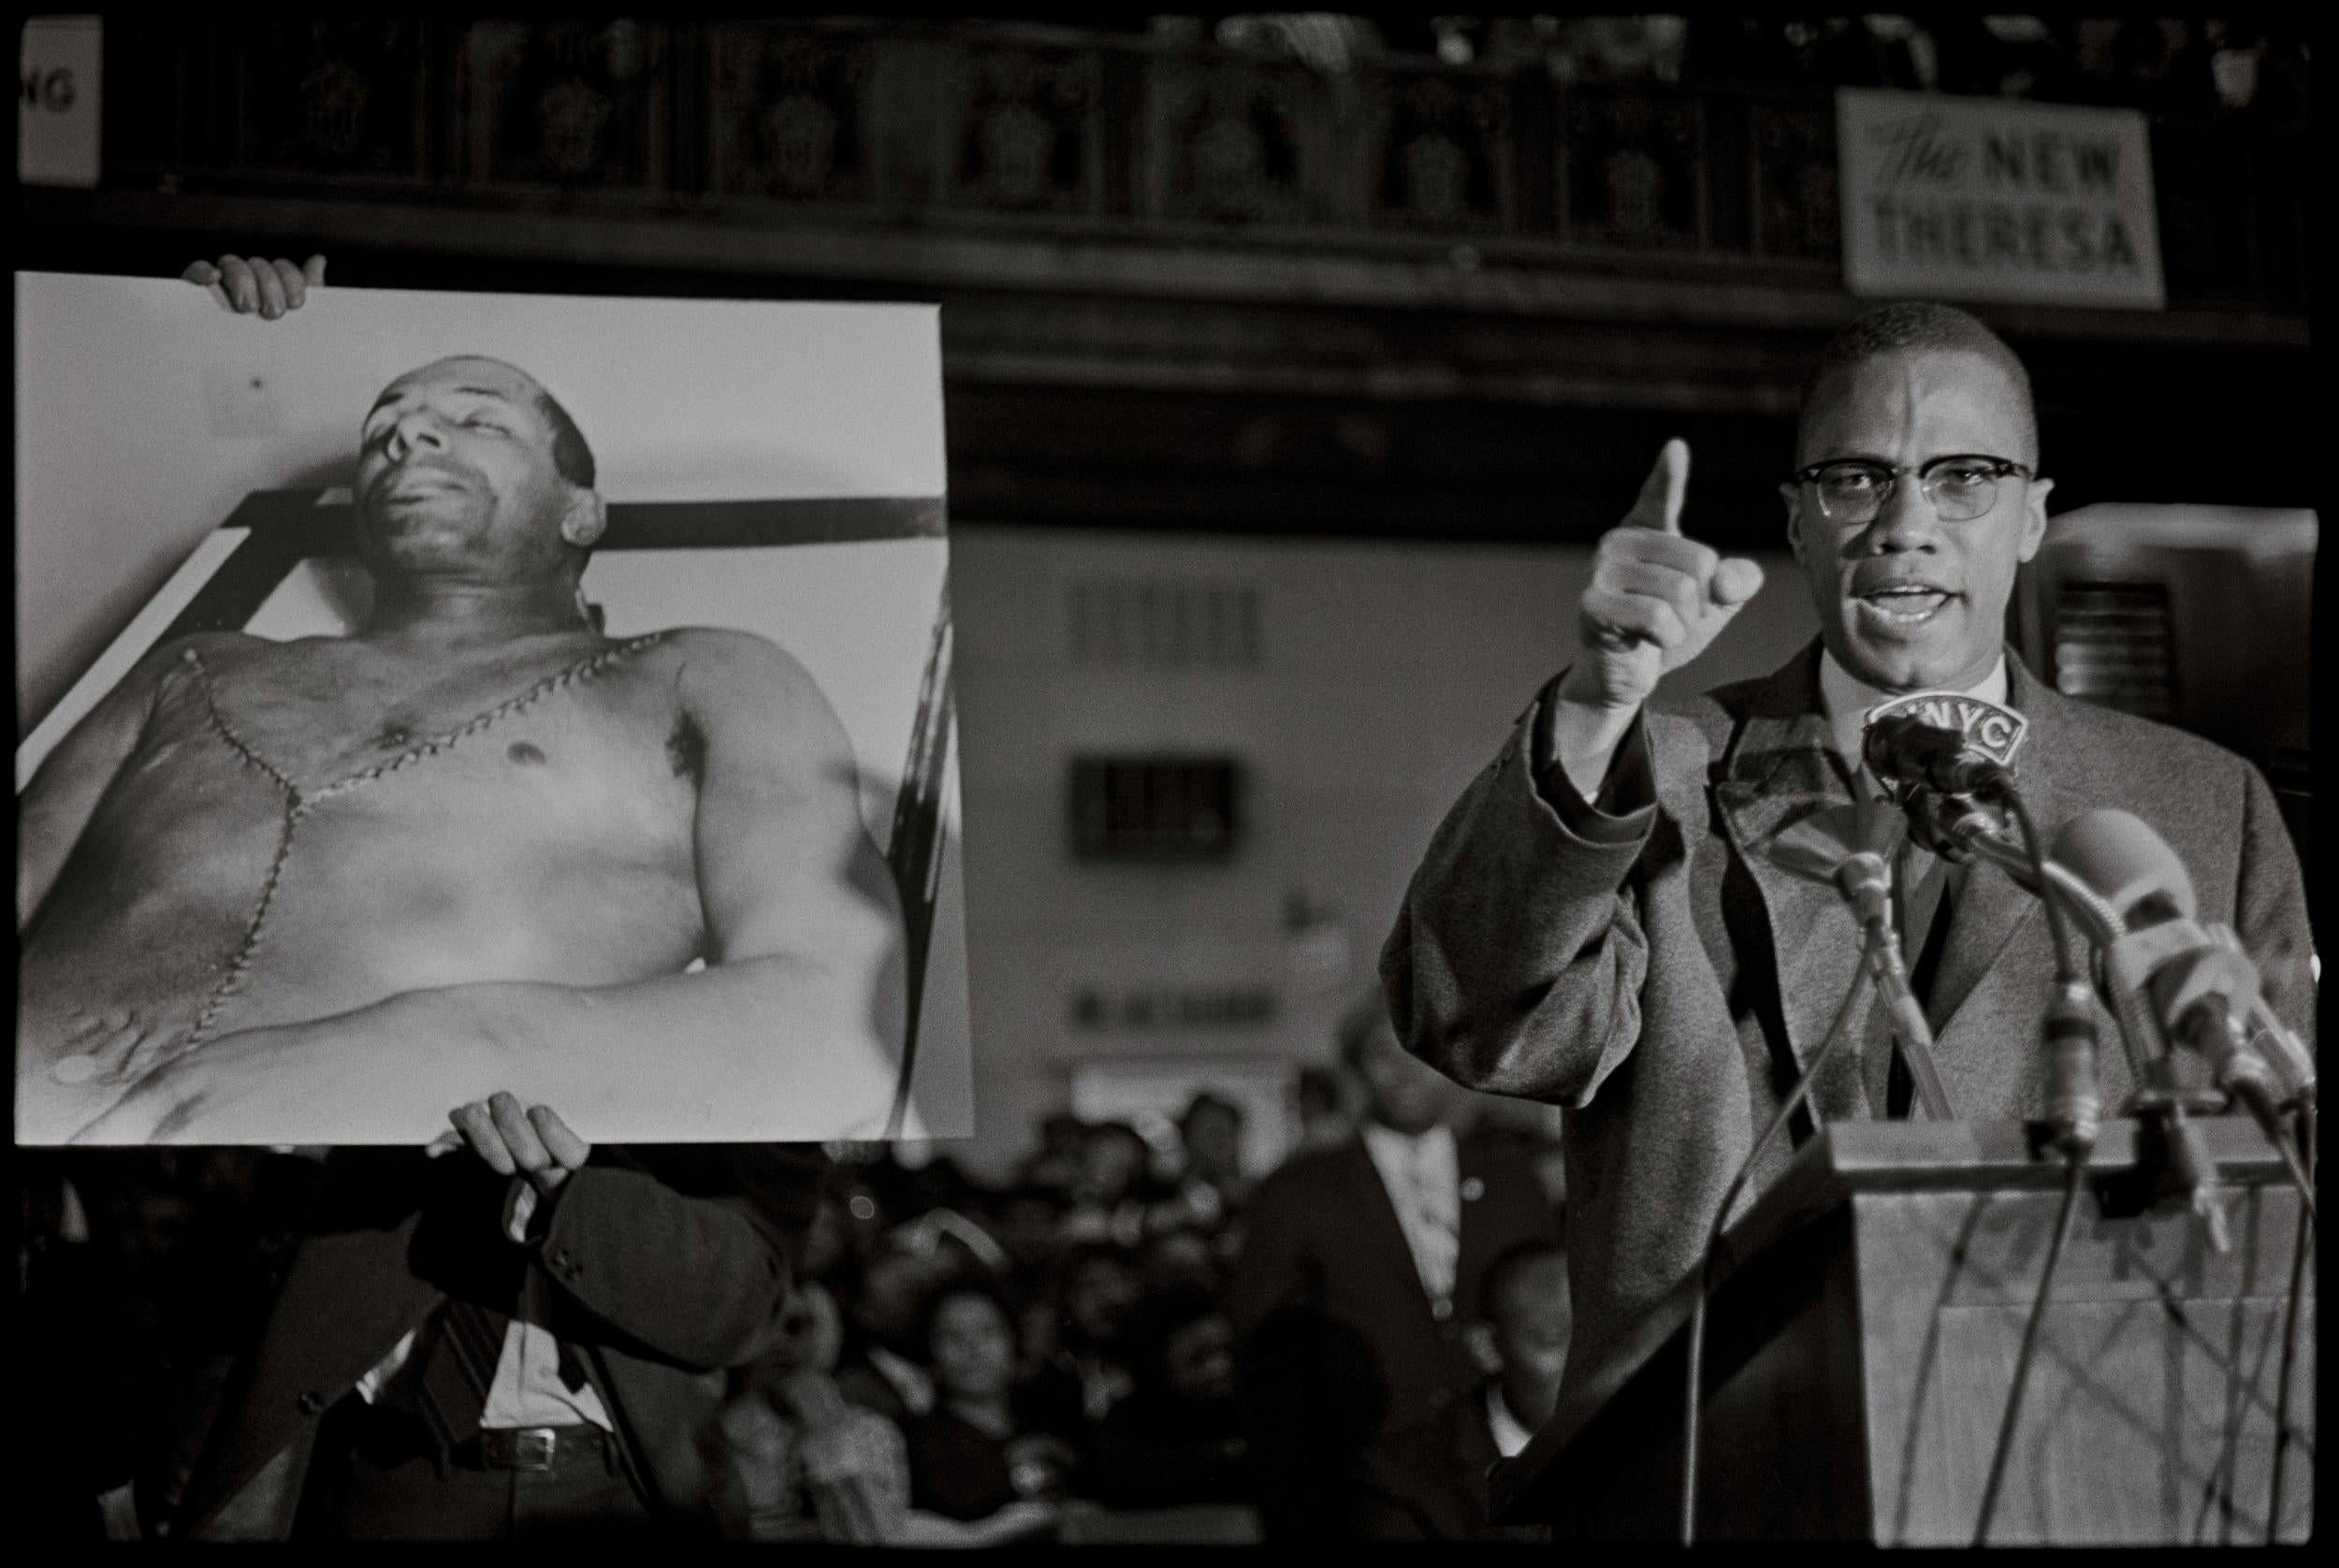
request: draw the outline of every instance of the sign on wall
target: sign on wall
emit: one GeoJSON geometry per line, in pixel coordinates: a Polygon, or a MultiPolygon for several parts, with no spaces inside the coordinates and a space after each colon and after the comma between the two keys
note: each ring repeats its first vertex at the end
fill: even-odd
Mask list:
{"type": "Polygon", "coordinates": [[[1879,90],[1840,89],[1837,95],[1845,280],[1853,295],[2047,303],[2136,309],[2164,309],[2165,298],[2145,120],[2141,111],[1879,90]]]}
{"type": "Polygon", "coordinates": [[[29,18],[23,23],[20,62],[20,181],[28,184],[94,187],[99,181],[100,161],[102,23],[96,16],[52,16],[29,18]]]}

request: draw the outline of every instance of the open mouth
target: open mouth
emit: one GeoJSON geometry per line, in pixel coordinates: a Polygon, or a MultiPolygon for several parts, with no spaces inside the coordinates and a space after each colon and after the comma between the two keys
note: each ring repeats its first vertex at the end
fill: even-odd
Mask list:
{"type": "Polygon", "coordinates": [[[1926,623],[1948,603],[1953,596],[1944,591],[1917,585],[1900,585],[1877,589],[1859,596],[1857,601],[1869,617],[1889,626],[1899,628],[1912,628],[1926,623]]]}

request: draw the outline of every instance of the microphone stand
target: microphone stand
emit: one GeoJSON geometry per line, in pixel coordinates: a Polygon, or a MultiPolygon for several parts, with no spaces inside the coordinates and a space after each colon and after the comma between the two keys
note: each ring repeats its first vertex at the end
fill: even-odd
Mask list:
{"type": "MultiPolygon", "coordinates": [[[[2101,1097],[2095,1066],[2096,1038],[2087,982],[2072,950],[2052,864],[2045,855],[2036,823],[2002,769],[1995,790],[2021,827],[2021,846],[2002,864],[2043,902],[2054,945],[2056,990],[2043,1021],[2049,1087],[2047,1111],[2054,1146],[2065,1156],[2063,1193],[2002,1414],[1973,1537],[1973,1546],[1984,1546],[1995,1516],[2046,1310],[2099,1128],[2101,1097]]],[[[1948,834],[1933,835],[1931,821],[1915,811],[1914,791],[1903,793],[1922,834],[1939,839],[1939,852],[1949,856],[1952,843],[2001,845],[2002,839],[1980,806],[1969,797],[1953,795],[1956,812],[1948,834]]],[[[2105,930],[2121,924],[2110,907],[2083,888],[2086,899],[2078,900],[2105,930]]],[[[1945,798],[1925,792],[1935,803],[1945,798]]]]}

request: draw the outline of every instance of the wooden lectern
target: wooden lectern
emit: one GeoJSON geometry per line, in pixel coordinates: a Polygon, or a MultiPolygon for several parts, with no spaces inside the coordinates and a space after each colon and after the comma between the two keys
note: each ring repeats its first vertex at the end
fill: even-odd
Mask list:
{"type": "MultiPolygon", "coordinates": [[[[1701,1540],[1823,1538],[1896,1545],[1968,1545],[1973,1536],[2017,1357],[2061,1199],[2062,1166],[2036,1158],[2021,1125],[1862,1121],[1825,1127],[1728,1232],[1707,1321],[1697,1535],[1701,1540]]],[[[2302,1205],[2273,1149],[2245,1119],[2199,1121],[2218,1169],[2232,1247],[2219,1254],[2183,1198],[2159,1195],[2152,1128],[2127,1120],[2105,1123],[2057,1269],[1988,1538],[1991,1543],[2261,1543],[2267,1540],[2286,1317],[2302,1205]]],[[[1595,1380],[1572,1391],[1528,1448],[1492,1473],[1496,1519],[1549,1522],[1560,1539],[1676,1539],[1692,1278],[1666,1299],[1595,1380]]],[[[2304,1541],[2312,1525],[2315,1343],[2311,1256],[2298,1316],[2280,1478],[2280,1540],[2304,1541]]]]}

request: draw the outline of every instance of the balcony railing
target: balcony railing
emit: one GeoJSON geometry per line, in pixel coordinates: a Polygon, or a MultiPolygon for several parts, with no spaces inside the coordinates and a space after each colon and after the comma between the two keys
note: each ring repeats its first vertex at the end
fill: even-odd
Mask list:
{"type": "MultiPolygon", "coordinates": [[[[1547,74],[1388,58],[1338,76],[1211,46],[1012,24],[821,22],[474,21],[446,19],[118,26],[108,34],[107,183],[131,189],[375,196],[467,208],[678,215],[705,223],[1434,254],[1473,263],[1638,269],[1705,265],[1833,286],[1838,248],[1833,105],[1823,92],[1556,85],[1547,74]]],[[[2297,304],[2305,292],[2306,149],[2239,125],[2167,123],[2154,129],[2165,264],[2172,297],[2297,304]]]]}

